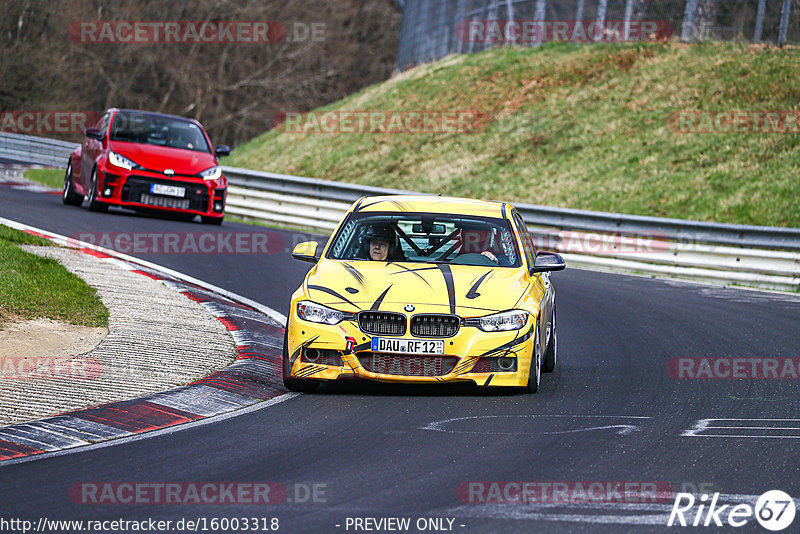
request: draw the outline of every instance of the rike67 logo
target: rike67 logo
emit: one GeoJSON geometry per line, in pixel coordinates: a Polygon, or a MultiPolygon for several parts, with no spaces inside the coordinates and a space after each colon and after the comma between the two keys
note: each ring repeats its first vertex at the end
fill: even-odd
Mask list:
{"type": "MultiPolygon", "coordinates": [[[[720,493],[714,493],[710,500],[707,494],[702,494],[698,500],[690,493],[676,493],[675,501],[666,526],[720,527],[724,526],[741,527],[754,519],[764,528],[771,531],[782,531],[792,524],[796,514],[796,507],[794,502],[788,494],[779,490],[772,490],[766,492],[758,498],[754,506],[747,503],[730,504],[732,503],[721,504],[720,493]]],[[[726,496],[728,501],[737,496],[726,496]]]]}

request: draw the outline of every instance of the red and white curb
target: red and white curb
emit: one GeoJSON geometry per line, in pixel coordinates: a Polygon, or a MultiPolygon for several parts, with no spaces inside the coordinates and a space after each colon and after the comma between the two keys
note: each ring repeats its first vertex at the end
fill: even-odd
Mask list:
{"type": "Polygon", "coordinates": [[[110,403],[42,419],[0,428],[0,465],[24,460],[30,457],[140,434],[206,419],[249,407],[284,394],[281,368],[284,316],[267,307],[217,287],[154,264],[0,217],[0,223],[47,239],[57,244],[77,249],[128,270],[159,281],[201,304],[230,331],[236,343],[237,357],[232,365],[190,384],[136,399],[110,403]]]}

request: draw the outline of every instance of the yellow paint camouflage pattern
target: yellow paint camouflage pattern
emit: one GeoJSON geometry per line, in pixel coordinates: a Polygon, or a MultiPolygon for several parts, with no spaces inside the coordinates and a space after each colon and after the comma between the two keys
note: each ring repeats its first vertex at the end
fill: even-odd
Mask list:
{"type": "MultiPolygon", "coordinates": [[[[537,328],[544,349],[545,323],[539,312],[544,303],[553,301],[554,294],[545,274],[530,274],[524,252],[521,267],[476,266],[448,264],[452,279],[452,292],[448,293],[446,280],[440,267],[427,263],[326,259],[332,238],[299,288],[293,293],[287,327],[286,368],[294,379],[335,380],[343,378],[359,378],[389,382],[424,383],[471,381],[482,387],[492,374],[490,386],[524,387],[528,380],[537,328]],[[403,313],[407,316],[428,313],[454,313],[463,318],[471,318],[514,309],[529,311],[528,323],[521,330],[501,332],[485,332],[474,326],[461,326],[454,337],[444,338],[445,355],[459,357],[459,362],[449,374],[434,377],[373,373],[363,367],[354,353],[346,352],[346,337],[356,340],[355,352],[370,351],[371,335],[361,332],[356,321],[343,321],[335,326],[301,320],[297,314],[297,302],[308,300],[340,311],[354,313],[371,308],[381,298],[378,311],[403,313]],[[516,356],[517,372],[474,373],[473,367],[479,356],[516,356]],[[332,366],[300,361],[302,348],[332,349],[340,352],[343,366],[332,366]],[[412,314],[403,310],[408,303],[416,307],[412,314]]],[[[511,219],[520,254],[524,249],[520,231],[511,216],[513,208],[510,204],[433,196],[389,196],[362,198],[351,207],[340,226],[352,211],[442,213],[511,219]]],[[[407,327],[406,334],[397,338],[416,339],[407,327]]],[[[338,228],[331,235],[337,236],[338,228]]]]}

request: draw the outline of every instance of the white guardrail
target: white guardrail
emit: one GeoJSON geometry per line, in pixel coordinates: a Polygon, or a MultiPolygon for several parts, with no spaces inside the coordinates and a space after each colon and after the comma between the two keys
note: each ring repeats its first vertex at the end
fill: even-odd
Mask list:
{"type": "MultiPolygon", "coordinates": [[[[539,249],[559,251],[571,266],[588,269],[680,278],[720,284],[730,284],[795,292],[800,291],[800,228],[781,228],[713,223],[566,209],[514,203],[537,240],[539,249]]],[[[222,167],[229,182],[226,213],[244,220],[330,232],[353,202],[364,195],[407,194],[411,192],[278,174],[230,167],[222,167]]],[[[74,144],[37,137],[0,133],[0,157],[24,162],[63,167],[74,144]]]]}

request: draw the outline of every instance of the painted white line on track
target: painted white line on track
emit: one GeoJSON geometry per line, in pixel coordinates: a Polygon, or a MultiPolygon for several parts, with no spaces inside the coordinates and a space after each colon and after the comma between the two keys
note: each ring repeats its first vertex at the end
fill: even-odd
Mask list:
{"type": "MultiPolygon", "coordinates": [[[[536,419],[545,419],[549,418],[560,419],[598,419],[641,420],[648,420],[653,418],[646,416],[600,415],[544,414],[540,415],[531,414],[527,415],[491,415],[458,417],[432,422],[418,429],[457,434],[500,434],[505,435],[530,433],[523,431],[516,431],[506,432],[487,430],[463,430],[446,428],[447,424],[463,421],[471,421],[503,418],[536,419]]],[[[640,429],[637,424],[614,424],[608,425],[581,427],[572,429],[545,431],[538,429],[534,432],[539,435],[554,435],[601,430],[616,429],[618,435],[625,435],[640,429]]]]}
{"type": "Polygon", "coordinates": [[[151,439],[194,428],[222,422],[234,417],[245,415],[284,402],[300,395],[300,393],[290,392],[255,404],[248,407],[223,414],[176,425],[160,429],[113,439],[80,447],[61,450],[5,460],[0,463],[0,469],[10,465],[70,454],[75,454],[128,443],[135,441],[151,439]]]}
{"type": "Polygon", "coordinates": [[[682,432],[681,437],[700,437],[759,439],[800,439],[800,419],[776,418],[712,418],[697,420],[691,428],[682,432]],[[737,434],[726,433],[723,431],[747,431],[755,429],[761,433],[737,434]],[[797,426],[783,426],[794,422],[797,426]],[[780,432],[791,432],[791,434],[784,434],[780,432]],[[706,431],[713,431],[713,433],[706,433],[706,431]]]}
{"type": "Polygon", "coordinates": [[[262,304],[222,288],[171,269],[151,262],[71,238],[62,235],[4,218],[0,216],[0,223],[19,230],[30,230],[51,237],[55,243],[74,248],[79,247],[97,251],[119,259],[140,265],[163,273],[176,279],[198,286],[226,297],[234,301],[250,306],[273,319],[282,325],[286,323],[286,316],[277,311],[262,304]]]}

